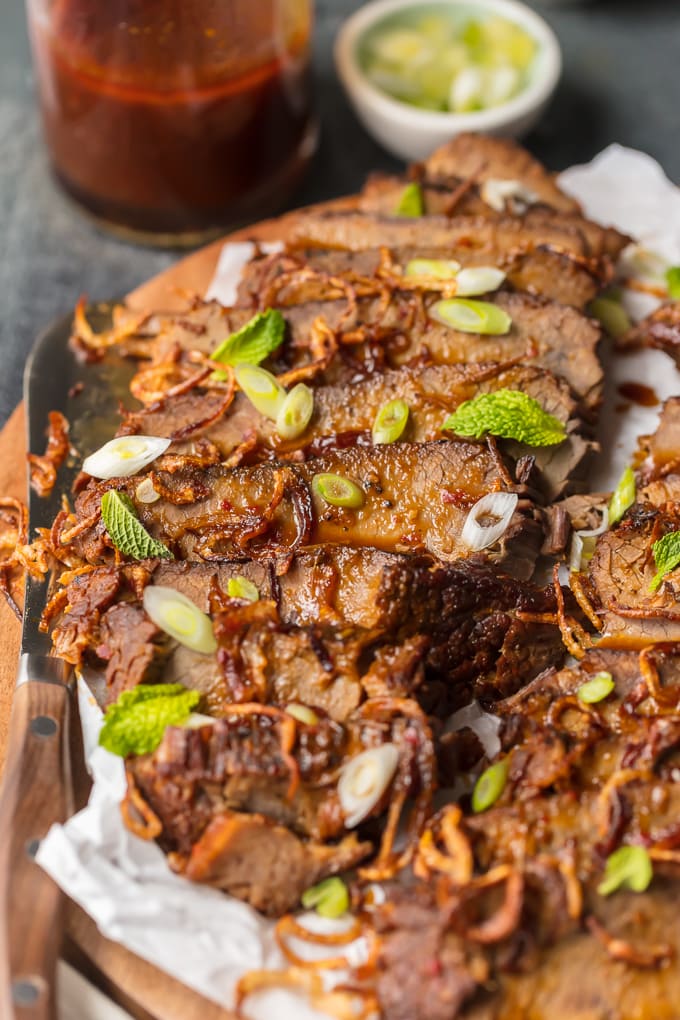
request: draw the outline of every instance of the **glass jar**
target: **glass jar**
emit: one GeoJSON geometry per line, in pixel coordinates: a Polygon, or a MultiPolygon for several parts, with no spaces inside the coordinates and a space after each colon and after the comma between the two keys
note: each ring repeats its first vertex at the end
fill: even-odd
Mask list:
{"type": "Polygon", "coordinates": [[[310,100],[309,56],[313,0],[27,0],[30,31],[46,140],[54,172],[66,191],[89,213],[113,229],[156,244],[195,244],[211,235],[271,213],[286,200],[313,150],[316,133],[310,100]]]}

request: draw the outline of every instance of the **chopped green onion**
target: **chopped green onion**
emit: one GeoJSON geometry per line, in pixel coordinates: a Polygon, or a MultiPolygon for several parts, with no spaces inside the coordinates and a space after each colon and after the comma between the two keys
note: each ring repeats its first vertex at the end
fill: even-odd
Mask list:
{"type": "Polygon", "coordinates": [[[657,572],[650,585],[650,591],[655,592],[660,585],[664,577],[680,565],[680,531],[675,531],[667,534],[654,543],[652,550],[657,572]]]}
{"type": "Polygon", "coordinates": [[[459,297],[466,297],[489,293],[498,289],[505,280],[506,275],[502,270],[488,266],[479,266],[463,269],[458,275],[456,293],[459,297]]]}
{"type": "Polygon", "coordinates": [[[171,443],[170,439],[144,435],[127,435],[114,438],[84,459],[82,466],[82,470],[93,477],[106,480],[118,477],[128,477],[142,470],[165,452],[171,443]]]}
{"type": "Polygon", "coordinates": [[[344,824],[347,829],[353,828],[366,818],[380,803],[394,777],[399,761],[399,751],[395,744],[389,742],[378,746],[371,747],[352,758],[343,766],[337,788],[339,802],[344,814],[344,824]]]}
{"type": "Polygon", "coordinates": [[[484,812],[495,804],[504,791],[508,774],[508,759],[502,759],[487,768],[480,776],[475,785],[472,796],[472,808],[475,814],[484,812]]]}
{"type": "Polygon", "coordinates": [[[217,645],[210,617],[205,614],[185,595],[172,588],[158,585],[146,585],[143,596],[144,610],[157,626],[181,644],[197,652],[204,654],[211,654],[216,651],[217,645]]]}
{"type": "MultiPolygon", "coordinates": [[[[238,330],[221,343],[211,355],[211,360],[232,366],[244,364],[257,365],[279,347],[283,341],[285,330],[285,319],[280,311],[270,308],[254,316],[238,330]]],[[[211,377],[224,380],[226,375],[218,370],[211,377]]]]}
{"type": "Polygon", "coordinates": [[[611,297],[598,297],[591,301],[589,307],[590,312],[600,323],[606,332],[615,339],[627,332],[632,327],[630,317],[621,303],[611,297]]]}
{"type": "Polygon", "coordinates": [[[500,16],[488,16],[471,19],[449,6],[441,8],[442,14],[419,11],[421,4],[415,2],[399,22],[396,14],[389,24],[381,22],[364,34],[358,49],[359,60],[371,83],[397,100],[428,110],[457,112],[494,107],[518,95],[530,80],[530,67],[536,56],[538,45],[530,33],[500,16]]]}
{"type": "Polygon", "coordinates": [[[286,713],[305,725],[312,726],[318,725],[319,721],[319,717],[312,709],[305,705],[297,703],[292,703],[287,705],[285,709],[286,713]]]}
{"type": "Polygon", "coordinates": [[[319,473],[312,478],[312,490],[322,499],[331,505],[355,509],[360,508],[364,502],[364,494],[361,488],[354,482],[342,476],[330,473],[319,473]]]}
{"type": "Polygon", "coordinates": [[[586,704],[595,704],[605,699],[615,689],[615,683],[611,673],[607,671],[600,671],[594,675],[591,679],[585,682],[578,687],[577,696],[580,701],[586,704]]]}
{"type": "Polygon", "coordinates": [[[374,444],[389,444],[399,439],[406,427],[409,415],[409,408],[404,400],[397,398],[384,404],[377,413],[372,430],[372,436],[374,444]]]}
{"type": "Polygon", "coordinates": [[[616,524],[623,516],[629,507],[632,506],[636,498],[636,485],[634,473],[629,465],[624,470],[609,503],[609,526],[616,524]]]}
{"type": "Polygon", "coordinates": [[[103,494],[101,501],[101,509],[102,519],[111,542],[118,551],[136,560],[152,558],[173,558],[171,551],[162,543],[151,536],[139,520],[134,503],[126,493],[112,489],[103,494]]]}
{"type": "Polygon", "coordinates": [[[274,375],[264,369],[256,366],[244,364],[236,367],[234,371],[237,383],[245,395],[260,413],[275,422],[286,398],[286,392],[274,375]]]}
{"type": "Polygon", "coordinates": [[[665,273],[665,277],[668,289],[668,295],[673,300],[680,300],[680,266],[672,266],[667,269],[665,273]]]}
{"type": "Polygon", "coordinates": [[[161,497],[160,493],[155,489],[151,478],[147,476],[137,486],[135,492],[135,498],[139,503],[146,504],[151,504],[158,501],[161,497]]]}
{"type": "Polygon", "coordinates": [[[347,886],[339,877],[334,876],[324,880],[316,885],[309,888],[302,894],[301,901],[304,909],[315,909],[320,916],[330,919],[337,919],[347,912],[350,904],[347,886]]]}
{"type": "Polygon", "coordinates": [[[453,298],[439,301],[430,307],[428,311],[429,317],[446,325],[463,332],[490,335],[503,335],[508,333],[512,324],[512,319],[506,312],[497,306],[488,302],[469,300],[461,298],[453,298]]]}
{"type": "Polygon", "coordinates": [[[603,896],[608,896],[623,886],[635,892],[642,892],[646,890],[653,877],[653,869],[651,860],[647,850],[642,846],[622,846],[611,854],[606,861],[604,878],[597,888],[597,892],[603,896]]]}
{"type": "Polygon", "coordinates": [[[406,265],[404,272],[405,277],[423,276],[439,279],[453,279],[461,268],[460,263],[455,260],[445,260],[417,258],[409,261],[406,265]]]}
{"type": "Polygon", "coordinates": [[[508,208],[515,215],[525,212],[528,207],[538,202],[539,196],[520,181],[511,179],[490,178],[481,183],[480,194],[483,201],[498,212],[503,213],[508,208]]]}
{"type": "Polygon", "coordinates": [[[229,597],[251,602],[255,602],[259,600],[259,592],[255,584],[241,574],[230,578],[227,583],[227,594],[229,597]]]}
{"type": "Polygon", "coordinates": [[[312,390],[305,384],[300,382],[291,389],[282,403],[276,419],[276,428],[278,433],[283,439],[290,440],[296,439],[304,433],[308,426],[314,410],[314,396],[312,390]]]}
{"type": "Polygon", "coordinates": [[[405,217],[419,217],[423,215],[424,211],[424,202],[422,190],[420,186],[417,182],[412,182],[405,187],[401,195],[395,211],[395,215],[405,217]]]}

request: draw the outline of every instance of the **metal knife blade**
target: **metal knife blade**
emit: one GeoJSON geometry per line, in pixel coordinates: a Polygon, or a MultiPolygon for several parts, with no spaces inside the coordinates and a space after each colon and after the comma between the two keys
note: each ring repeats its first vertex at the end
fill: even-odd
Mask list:
{"type": "MultiPolygon", "coordinates": [[[[54,822],[63,821],[73,810],[71,759],[73,728],[69,725],[72,712],[71,669],[50,654],[50,638],[39,630],[40,618],[49,594],[50,583],[27,579],[20,661],[10,724],[10,736],[0,801],[0,969],[0,1016],[5,1020],[56,1020],[55,973],[62,931],[60,891],[33,859],[41,840],[54,822]]],[[[43,453],[49,410],[61,410],[71,425],[70,441],[78,455],[61,467],[53,493],[41,498],[29,488],[29,519],[32,538],[36,527],[49,528],[61,505],[61,495],[69,493],[83,456],[113,436],[118,422],[118,400],[129,392],[130,367],[114,356],[103,362],[80,363],[69,349],[71,316],[50,327],[38,340],[26,368],[24,387],[30,452],[43,453]]],[[[104,329],[110,320],[110,305],[87,310],[95,329],[104,329]]]]}
{"type": "MultiPolygon", "coordinates": [[[[109,353],[105,361],[80,362],[68,346],[73,317],[68,316],[55,323],[39,337],[27,362],[24,378],[24,399],[26,410],[28,451],[40,454],[44,451],[48,411],[61,411],[70,423],[70,440],[79,457],[70,457],[59,471],[57,483],[49,496],[41,497],[28,485],[29,522],[32,538],[37,527],[49,528],[60,509],[63,494],[69,494],[83,457],[112,437],[119,422],[119,401],[130,394],[128,387],[132,372],[128,361],[109,353]]],[[[49,655],[50,638],[39,631],[40,618],[49,594],[50,580],[40,581],[28,576],[26,586],[19,683],[25,674],[24,656],[32,654],[49,655]]],[[[88,309],[88,319],[96,330],[108,328],[111,320],[111,305],[98,305],[88,309]]]]}

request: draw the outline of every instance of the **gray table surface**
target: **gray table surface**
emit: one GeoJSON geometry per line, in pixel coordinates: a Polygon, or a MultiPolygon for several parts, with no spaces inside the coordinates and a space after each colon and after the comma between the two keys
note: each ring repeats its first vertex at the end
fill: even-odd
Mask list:
{"type": "MultiPolygon", "coordinates": [[[[23,363],[37,333],[53,318],[70,310],[79,294],[87,293],[92,300],[124,293],[171,264],[178,254],[130,246],[100,233],[68,204],[51,180],[40,138],[22,4],[19,0],[0,0],[0,355],[0,424],[20,400],[23,363]]],[[[676,0],[600,0],[569,6],[534,3],[554,27],[562,43],[566,70],[554,100],[538,129],[526,140],[529,147],[554,170],[588,159],[613,140],[645,150],[661,161],[670,177],[680,182],[680,3],[676,0]]],[[[316,93],[322,126],[320,145],[309,174],[290,203],[291,207],[357,190],[367,171],[399,166],[358,125],[335,76],[331,53],[333,39],[342,20],[360,5],[356,0],[317,0],[315,43],[316,93]]]]}

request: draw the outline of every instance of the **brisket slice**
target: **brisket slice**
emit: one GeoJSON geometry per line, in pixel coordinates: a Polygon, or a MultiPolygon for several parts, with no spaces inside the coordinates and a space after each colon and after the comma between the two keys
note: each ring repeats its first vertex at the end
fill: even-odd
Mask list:
{"type": "Polygon", "coordinates": [[[301,213],[292,228],[288,241],[297,246],[344,249],[355,251],[370,248],[412,248],[421,245],[425,237],[429,246],[440,250],[464,247],[487,254],[504,250],[530,251],[540,246],[549,245],[574,255],[587,258],[592,256],[588,242],[578,225],[566,217],[534,209],[522,217],[451,216],[404,217],[388,216],[352,210],[322,212],[312,211],[301,213]]]}
{"type": "Polygon", "coordinates": [[[550,172],[522,146],[510,139],[464,132],[434,151],[422,165],[426,178],[442,179],[455,178],[482,182],[488,179],[516,180],[535,193],[544,204],[562,212],[577,213],[581,211],[579,203],[559,188],[556,179],[556,175],[550,172]]]}
{"type": "Polygon", "coordinates": [[[173,869],[192,881],[212,886],[246,902],[265,915],[278,916],[297,907],[304,890],[330,875],[341,873],[355,866],[370,852],[371,843],[360,843],[355,834],[347,835],[338,844],[327,844],[301,839],[285,827],[274,823],[267,816],[226,811],[211,820],[208,827],[186,858],[175,854],[168,859],[173,869]]]}
{"type": "Polygon", "coordinates": [[[211,819],[226,809],[265,815],[275,822],[290,828],[298,835],[322,842],[338,838],[344,834],[343,816],[336,789],[337,774],[360,735],[320,714],[316,725],[297,724],[293,759],[299,772],[299,781],[293,795],[288,796],[292,770],[283,753],[280,720],[260,713],[214,719],[212,724],[189,727],[168,727],[161,743],[153,754],[130,758],[127,767],[135,782],[163,824],[162,844],[169,850],[187,854],[202,834],[211,819]],[[195,805],[200,808],[194,817],[195,805]]]}
{"type": "Polygon", "coordinates": [[[386,902],[373,914],[380,938],[377,987],[384,1020],[428,1020],[432,1017],[507,1020],[524,1014],[522,1004],[532,1003],[537,1015],[566,1020],[596,1016],[673,1016],[666,1007],[680,990],[675,959],[680,948],[680,933],[672,918],[678,899],[668,879],[677,875],[677,864],[654,859],[654,880],[645,894],[620,890],[608,898],[596,893],[608,856],[621,845],[642,844],[653,850],[677,846],[680,834],[676,820],[680,801],[680,662],[673,648],[652,655],[666,715],[658,715],[643,676],[638,654],[593,649],[577,666],[546,673],[501,706],[503,755],[508,762],[508,780],[499,801],[485,812],[465,817],[461,826],[472,851],[476,875],[483,875],[498,867],[512,868],[517,878],[514,923],[481,941],[469,927],[493,916],[500,900],[482,903],[473,885],[458,887],[437,871],[418,883],[405,876],[388,888],[386,902]],[[580,708],[576,694],[581,684],[603,669],[612,674],[615,692],[588,712],[580,708]],[[580,909],[569,909],[567,876],[572,868],[584,897],[580,909]],[[621,962],[614,964],[601,941],[608,936],[621,941],[614,947],[621,962]],[[658,962],[670,961],[670,966],[653,967],[653,950],[664,947],[658,962]],[[420,981],[407,981],[407,967],[419,972],[420,981]]]}
{"type": "MultiPolygon", "coordinates": [[[[601,290],[602,281],[587,260],[544,246],[525,253],[505,250],[478,252],[467,247],[436,249],[421,241],[418,247],[392,250],[388,253],[396,276],[412,258],[437,259],[454,259],[464,267],[493,265],[504,270],[509,284],[515,290],[538,294],[560,303],[582,308],[601,290]]],[[[237,304],[245,308],[260,308],[266,305],[272,294],[286,295],[283,278],[304,268],[313,269],[316,273],[345,277],[356,276],[375,280],[378,268],[384,269],[385,249],[370,249],[358,251],[311,248],[307,249],[288,246],[284,251],[255,257],[244,267],[238,289],[237,304]]]]}
{"type": "MultiPolygon", "coordinates": [[[[443,440],[425,444],[404,444],[334,451],[299,465],[264,463],[251,468],[227,469],[220,467],[149,473],[163,497],[153,504],[136,504],[142,524],[183,559],[224,560],[241,556],[276,560],[282,574],[297,548],[329,542],[374,547],[387,551],[427,551],[446,561],[469,555],[459,536],[471,506],[484,494],[498,489],[523,492],[511,479],[491,447],[483,443],[443,440]],[[351,479],[362,489],[365,504],[357,511],[329,505],[311,491],[314,474],[329,472],[351,479]]],[[[532,505],[521,499],[504,537],[488,556],[517,577],[530,578],[543,532],[532,505]]],[[[133,501],[140,477],[89,484],[76,498],[75,517],[81,522],[97,513],[103,492],[111,488],[126,491],[133,501]]],[[[101,519],[77,536],[69,548],[90,562],[101,563],[110,544],[101,519]]]]}
{"type": "MultiPolygon", "coordinates": [[[[423,442],[441,438],[443,421],[464,401],[503,388],[524,391],[566,426],[570,437],[558,446],[532,449],[511,444],[516,457],[531,454],[538,472],[538,484],[548,501],[583,483],[596,444],[581,435],[578,408],[565,382],[536,367],[514,367],[505,370],[499,365],[466,366],[459,364],[392,370],[360,380],[354,386],[324,386],[314,389],[314,412],[307,430],[293,441],[281,441],[273,421],[259,413],[244,395],[239,392],[227,412],[215,423],[193,433],[194,440],[200,436],[216,446],[222,458],[230,457],[248,435],[255,445],[248,455],[249,463],[275,456],[288,458],[295,450],[308,454],[337,444],[346,447],[357,441],[370,443],[370,432],[378,411],[386,402],[399,397],[409,405],[409,419],[400,441],[423,442]]],[[[191,419],[199,422],[205,419],[205,403],[211,399],[211,392],[193,391],[157,403],[125,417],[120,431],[171,437],[181,431],[191,419]]]]}
{"type": "Polygon", "coordinates": [[[108,609],[101,619],[100,642],[96,649],[97,656],[106,662],[106,672],[105,677],[108,700],[113,703],[124,690],[130,689],[141,683],[151,683],[165,680],[164,669],[169,650],[166,636],[147,616],[140,605],[121,602],[108,609]]]}
{"type": "Polygon", "coordinates": [[[389,742],[398,750],[398,766],[387,790],[371,809],[370,818],[383,816],[395,792],[415,796],[423,792],[423,778],[434,783],[430,731],[414,705],[407,711],[402,701],[389,702],[370,703],[342,727],[321,714],[311,723],[295,720],[285,713],[252,707],[239,714],[233,706],[226,706],[224,717],[198,727],[169,727],[154,754],[127,759],[128,774],[162,825],[159,841],[170,857],[171,865],[194,881],[205,882],[245,899],[268,914],[279,914],[297,905],[302,891],[321,877],[351,867],[373,850],[372,844],[348,835],[337,788],[341,768],[362,751],[389,742]],[[244,870],[243,855],[251,850],[250,872],[244,870]],[[260,862],[258,846],[266,857],[260,862]]]}
{"type": "Polygon", "coordinates": [[[589,580],[603,613],[604,623],[603,639],[615,647],[642,647],[653,642],[680,640],[680,575],[677,569],[669,571],[655,591],[650,587],[657,572],[652,547],[663,535],[680,529],[680,475],[668,475],[662,480],[650,483],[639,492],[636,504],[628,510],[622,521],[599,538],[589,566],[589,580]]]}
{"type": "Polygon", "coordinates": [[[88,618],[77,606],[76,595],[83,587],[74,581],[66,591],[75,619],[67,607],[52,631],[53,642],[72,663],[105,661],[110,699],[118,696],[123,676],[127,687],[157,679],[177,680],[198,691],[217,709],[231,699],[241,700],[259,684],[279,703],[294,700],[325,708],[335,717],[345,718],[363,696],[383,690],[410,692],[420,683],[419,666],[424,662],[427,680],[422,697],[440,713],[467,701],[471,691],[484,701],[504,697],[545,668],[561,661],[563,651],[557,626],[525,619],[524,614],[552,614],[556,610],[553,588],[542,589],[497,573],[480,558],[442,565],[426,557],[395,555],[368,548],[327,545],[299,551],[285,575],[277,580],[258,562],[148,564],[148,583],[172,587],[191,598],[202,612],[211,612],[216,595],[225,591],[230,577],[244,576],[256,584],[262,600],[276,600],[278,619],[267,609],[260,620],[243,618],[245,610],[234,601],[228,655],[219,662],[159,636],[126,581],[126,568],[101,568],[86,577],[101,573],[113,579],[121,600],[99,617],[96,606],[88,618]],[[76,644],[67,640],[75,631],[81,636],[76,644]],[[272,665],[261,664],[266,653],[272,665]]]}
{"type": "MultiPolygon", "coordinates": [[[[331,328],[340,330],[340,350],[321,378],[327,382],[353,383],[378,367],[397,367],[414,360],[442,364],[506,363],[518,358],[523,364],[536,364],[564,378],[589,411],[594,410],[600,402],[603,374],[596,352],[602,335],[598,324],[575,309],[524,293],[497,292],[493,301],[513,318],[508,334],[500,336],[483,336],[462,332],[415,314],[413,304],[408,295],[393,294],[388,306],[378,297],[359,298],[354,309],[344,300],[319,300],[282,308],[290,334],[282,349],[281,371],[290,365],[309,363],[309,331],[320,316],[331,328]],[[342,336],[359,329],[363,331],[365,343],[342,344],[342,336]]],[[[175,323],[170,319],[150,344],[149,355],[161,363],[183,350],[210,353],[235,329],[239,328],[253,313],[244,309],[226,311],[210,303],[196,307],[175,323]],[[189,316],[196,329],[192,331],[182,324],[189,316]]],[[[432,304],[436,296],[430,296],[426,303],[432,304]]]]}
{"type": "Polygon", "coordinates": [[[376,988],[382,1020],[451,1020],[459,1015],[463,1006],[478,990],[488,973],[488,965],[481,951],[449,928],[450,912],[437,903],[436,888],[425,882],[403,881],[387,887],[387,901],[375,911],[374,923],[379,937],[376,982],[376,988]]]}
{"type": "MultiPolygon", "coordinates": [[[[585,240],[587,254],[595,259],[608,259],[615,260],[631,239],[614,228],[605,228],[575,212],[558,213],[544,205],[536,204],[518,213],[511,207],[499,212],[486,203],[476,185],[468,185],[461,194],[461,182],[459,178],[431,180],[424,178],[420,181],[426,217],[450,216],[459,220],[465,217],[485,219],[497,223],[514,214],[521,224],[531,229],[539,225],[551,229],[555,226],[575,229],[585,240]]],[[[362,212],[389,217],[394,215],[407,182],[404,178],[385,175],[372,175],[360,195],[359,207],[362,212]]]]}

